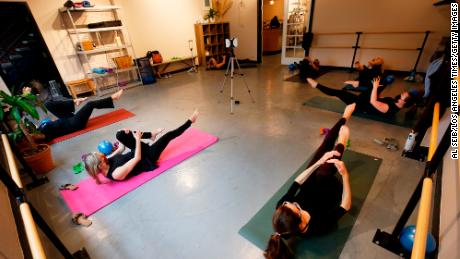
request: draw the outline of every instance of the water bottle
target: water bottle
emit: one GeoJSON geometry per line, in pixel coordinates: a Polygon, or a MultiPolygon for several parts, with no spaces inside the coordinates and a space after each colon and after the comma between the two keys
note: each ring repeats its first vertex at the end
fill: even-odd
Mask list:
{"type": "Polygon", "coordinates": [[[405,144],[404,149],[405,152],[412,151],[413,148],[415,143],[415,137],[416,137],[418,133],[415,133],[411,132],[408,136],[408,137],[405,144]]]}

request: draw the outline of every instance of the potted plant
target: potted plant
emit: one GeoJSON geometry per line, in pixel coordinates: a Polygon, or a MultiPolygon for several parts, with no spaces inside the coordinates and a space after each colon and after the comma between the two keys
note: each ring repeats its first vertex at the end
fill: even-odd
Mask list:
{"type": "Polygon", "coordinates": [[[18,95],[10,95],[3,91],[0,91],[0,104],[2,108],[0,110],[0,121],[5,121],[10,129],[10,133],[8,134],[11,140],[21,148],[21,152],[29,166],[38,174],[44,174],[54,168],[50,145],[44,144],[37,144],[35,140],[37,135],[39,132],[35,126],[27,117],[28,116],[38,120],[39,116],[36,106],[40,106],[46,113],[46,109],[41,105],[36,96],[30,93],[18,95]],[[5,113],[3,107],[6,107],[7,111],[5,113]]]}
{"type": "Polygon", "coordinates": [[[214,22],[215,17],[219,14],[218,13],[216,9],[210,8],[204,18],[210,22],[214,22]]]}

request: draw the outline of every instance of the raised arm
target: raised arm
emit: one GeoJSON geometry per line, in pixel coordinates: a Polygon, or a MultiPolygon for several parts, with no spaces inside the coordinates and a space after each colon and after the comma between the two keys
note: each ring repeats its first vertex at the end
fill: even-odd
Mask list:
{"type": "Polygon", "coordinates": [[[116,155],[123,153],[125,149],[125,146],[120,142],[119,141],[118,148],[116,150],[106,157],[109,158],[107,159],[114,157],[116,155]]]}
{"type": "Polygon", "coordinates": [[[389,108],[388,104],[378,101],[378,90],[380,79],[379,77],[373,79],[373,87],[371,95],[370,100],[371,105],[379,111],[383,113],[386,113],[389,109],[389,108]]]}
{"type": "Polygon", "coordinates": [[[305,170],[298,176],[296,177],[295,182],[299,183],[300,185],[304,183],[308,178],[316,169],[334,156],[340,156],[340,153],[337,151],[329,151],[331,152],[326,152],[317,162],[305,170]]]}
{"type": "Polygon", "coordinates": [[[136,132],[132,132],[136,141],[136,144],[134,152],[134,157],[124,164],[124,165],[117,168],[113,171],[112,175],[114,179],[119,180],[124,180],[126,177],[133,169],[141,159],[141,140],[142,132],[140,131],[134,131],[136,132]]]}
{"type": "Polygon", "coordinates": [[[343,188],[341,206],[343,208],[347,211],[349,211],[351,207],[352,201],[352,197],[350,185],[349,180],[349,175],[346,167],[343,161],[336,159],[331,159],[326,162],[331,163],[333,163],[342,177],[343,188]]]}

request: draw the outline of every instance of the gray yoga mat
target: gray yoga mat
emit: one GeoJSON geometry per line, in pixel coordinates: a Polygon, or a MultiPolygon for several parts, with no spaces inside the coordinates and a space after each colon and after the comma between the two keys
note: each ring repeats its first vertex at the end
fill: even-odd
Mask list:
{"type": "MultiPolygon", "coordinates": [[[[344,154],[343,159],[348,169],[350,176],[350,184],[352,192],[352,207],[346,215],[340,219],[337,229],[333,232],[323,236],[306,239],[298,238],[289,243],[297,258],[338,258],[357,218],[377,173],[382,160],[357,152],[347,150],[344,154]]],[[[271,222],[272,216],[277,202],[287,191],[297,176],[304,170],[308,164],[308,159],[294,174],[240,230],[239,233],[248,240],[262,250],[265,250],[269,237],[274,233],[271,222]]]]}

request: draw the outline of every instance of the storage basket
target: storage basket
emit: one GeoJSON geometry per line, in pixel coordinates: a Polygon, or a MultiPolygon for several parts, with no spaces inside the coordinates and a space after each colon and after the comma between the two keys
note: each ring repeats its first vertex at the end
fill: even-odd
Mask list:
{"type": "Polygon", "coordinates": [[[122,56],[114,58],[113,59],[116,64],[117,68],[121,69],[126,68],[132,67],[132,57],[128,55],[124,56],[122,56]]]}

